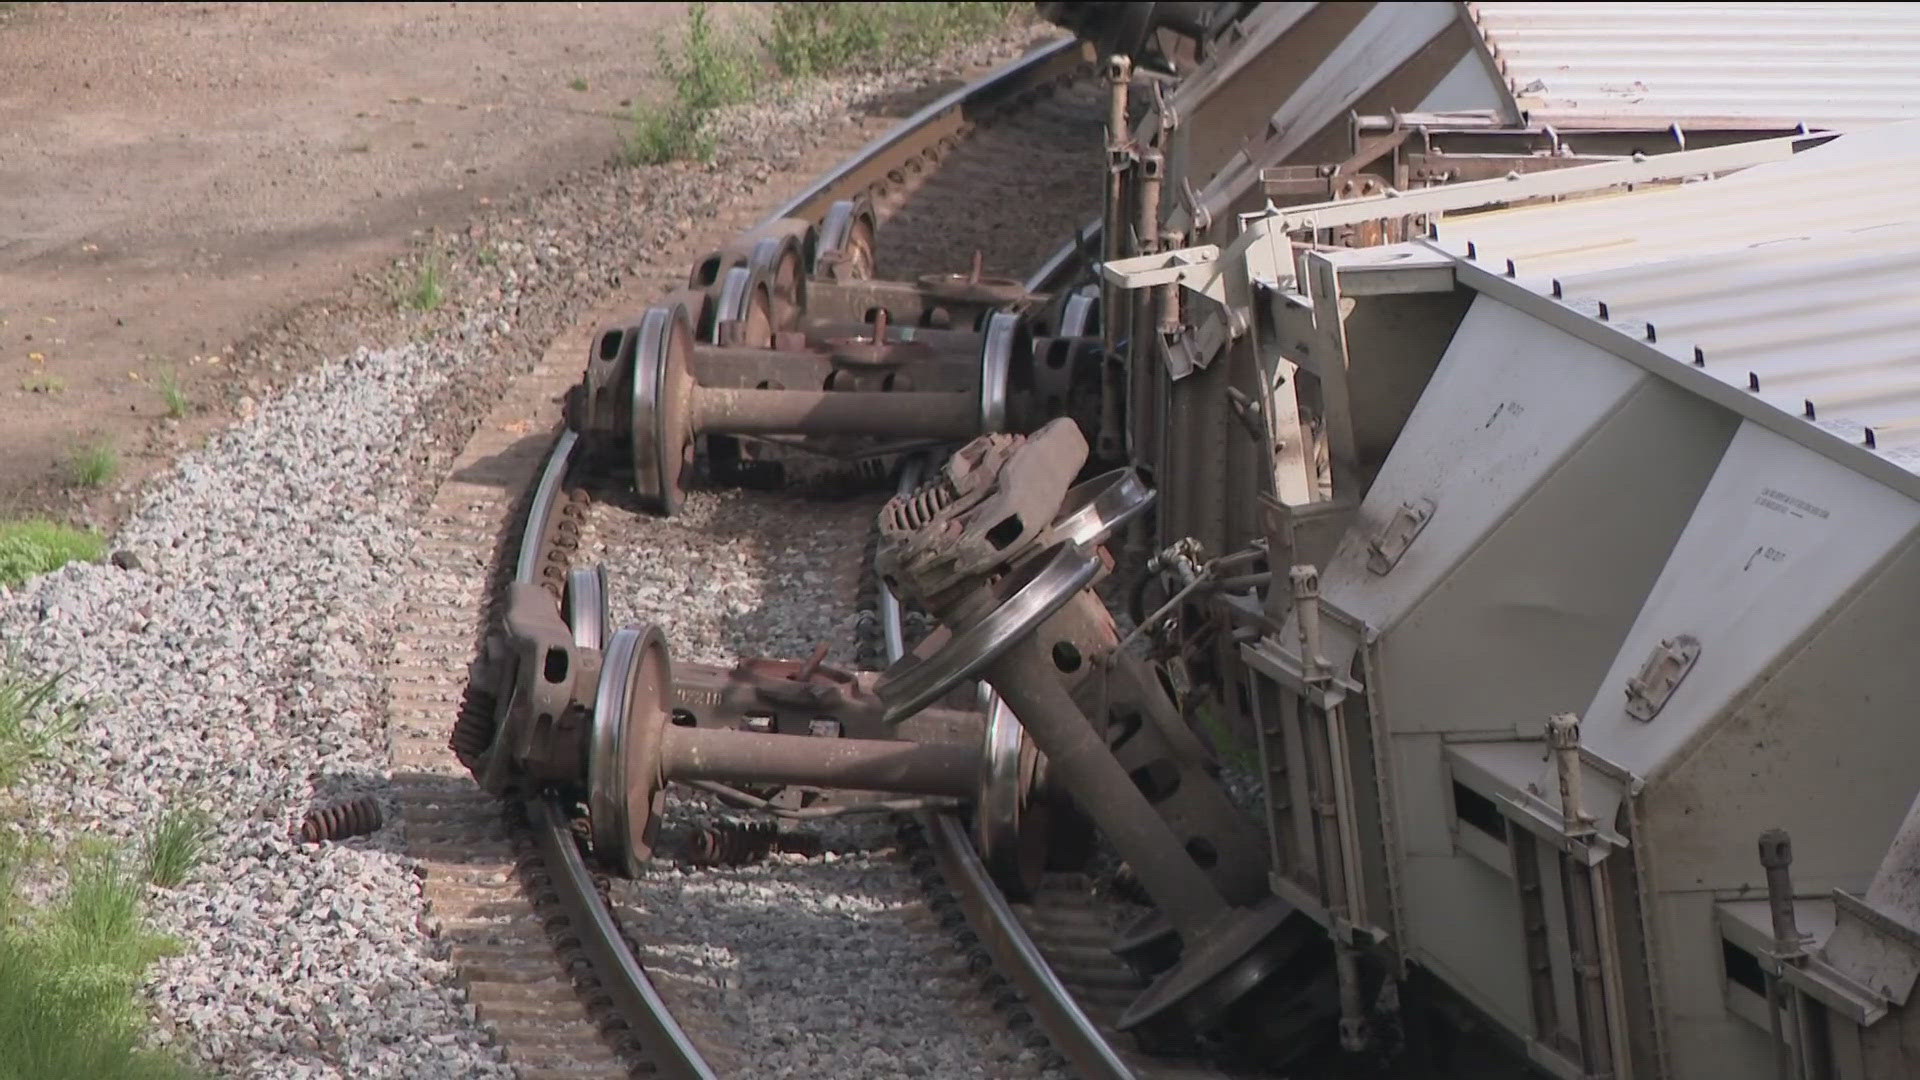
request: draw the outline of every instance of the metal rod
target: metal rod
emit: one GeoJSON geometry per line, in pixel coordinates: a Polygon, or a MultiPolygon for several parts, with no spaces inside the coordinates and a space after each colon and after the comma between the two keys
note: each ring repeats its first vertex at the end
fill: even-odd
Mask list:
{"type": "Polygon", "coordinates": [[[866,791],[881,791],[960,798],[975,795],[980,766],[979,750],[970,746],[885,740],[844,739],[668,726],[662,735],[660,771],[668,781],[710,781],[800,785],[866,791]]]}
{"type": "Polygon", "coordinates": [[[695,429],[706,434],[760,434],[914,436],[965,440],[980,433],[979,405],[974,394],[947,392],[882,392],[874,393],[697,387],[692,401],[695,429]]]}
{"type": "Polygon", "coordinates": [[[1350,1053],[1357,1053],[1365,1050],[1367,1044],[1365,1014],[1360,983],[1359,950],[1346,940],[1335,940],[1336,974],[1340,1014],[1338,1027],[1342,1049],[1350,1053]]]}
{"type": "Polygon", "coordinates": [[[1583,838],[1593,836],[1595,820],[1584,808],[1581,789],[1582,779],[1579,760],[1580,738],[1579,717],[1573,714],[1555,714],[1548,720],[1546,738],[1555,758],[1565,831],[1569,837],[1583,838]]]}
{"type": "MultiPolygon", "coordinates": [[[[1111,262],[1124,257],[1128,225],[1127,181],[1132,167],[1133,149],[1129,124],[1129,85],[1132,74],[1132,61],[1122,54],[1108,58],[1106,73],[1109,91],[1109,111],[1105,152],[1107,167],[1102,235],[1103,261],[1111,262]]],[[[1115,362],[1122,328],[1131,325],[1123,310],[1128,294],[1103,278],[1101,282],[1101,317],[1103,345],[1108,358],[1103,367],[1099,453],[1102,458],[1115,459],[1129,444],[1122,427],[1122,415],[1128,387],[1124,365],[1115,362]]]]}
{"type": "MultiPolygon", "coordinates": [[[[1180,301],[1180,285],[1175,281],[1154,288],[1153,301],[1158,332],[1163,335],[1171,336],[1179,333],[1182,328],[1180,301]]],[[[1175,250],[1185,246],[1185,233],[1175,230],[1161,233],[1158,251],[1175,250]]]]}
{"type": "Polygon", "coordinates": [[[1309,682],[1323,682],[1329,678],[1328,666],[1320,654],[1319,601],[1318,570],[1310,565],[1292,566],[1290,573],[1292,593],[1298,618],[1298,629],[1304,678],[1309,682]]]}
{"type": "MultiPolygon", "coordinates": [[[[836,369],[828,353],[811,348],[798,350],[706,345],[695,346],[691,366],[697,382],[704,387],[755,387],[767,382],[782,387],[819,387],[836,369]]],[[[889,335],[888,342],[924,342],[928,349],[918,352],[901,369],[917,375],[933,368],[944,384],[953,384],[956,389],[978,385],[980,335],[969,333],[926,331],[908,338],[896,330],[889,335]]],[[[838,333],[838,324],[819,336],[809,333],[808,342],[825,350],[827,339],[851,337],[853,332],[838,333]]]]}
{"type": "MultiPolygon", "coordinates": [[[[1139,461],[1158,461],[1163,434],[1151,413],[1160,375],[1156,294],[1145,294],[1127,299],[1131,308],[1125,424],[1130,437],[1129,454],[1139,461]]],[[[1157,252],[1162,181],[1165,161],[1159,152],[1150,148],[1141,150],[1135,157],[1132,175],[1133,235],[1128,246],[1128,255],[1145,255],[1157,252]]]]}
{"type": "Polygon", "coordinates": [[[1209,877],[1186,852],[1177,836],[1153,807],[1064,686],[1041,641],[1046,637],[1044,623],[1040,632],[1028,636],[985,669],[987,679],[1015,713],[1048,762],[1049,772],[1076,800],[1135,873],[1143,888],[1186,940],[1194,940],[1230,912],[1229,907],[1209,877]]]}
{"type": "Polygon", "coordinates": [[[1102,241],[1104,258],[1109,261],[1123,257],[1126,229],[1126,213],[1125,180],[1131,164],[1132,146],[1129,124],[1129,90],[1133,64],[1128,56],[1116,55],[1108,59],[1106,72],[1109,94],[1109,110],[1106,133],[1107,177],[1105,220],[1102,241]]]}
{"type": "Polygon", "coordinates": [[[1796,958],[1804,954],[1804,941],[1797,927],[1790,871],[1792,860],[1791,839],[1783,829],[1769,829],[1761,834],[1758,845],[1760,860],[1765,871],[1766,885],[1776,954],[1783,959],[1796,958]]]}
{"type": "MultiPolygon", "coordinates": [[[[1806,941],[1797,928],[1790,872],[1792,853],[1790,836],[1782,829],[1769,829],[1762,833],[1758,842],[1759,857],[1764,869],[1773,936],[1773,956],[1778,964],[1795,964],[1804,958],[1806,941]]],[[[1777,1074],[1783,1080],[1803,1080],[1806,1032],[1800,1021],[1799,994],[1784,978],[1770,971],[1766,980],[1771,1035],[1774,1041],[1777,1074]],[[1790,1047],[1787,1034],[1790,1030],[1796,1047],[1790,1047]]]]}
{"type": "Polygon", "coordinates": [[[782,807],[772,802],[730,786],[711,781],[687,781],[686,786],[710,794],[735,808],[791,820],[817,820],[832,817],[885,813],[897,813],[957,809],[964,805],[964,800],[935,797],[918,797],[866,802],[840,803],[795,809],[782,807]]]}
{"type": "Polygon", "coordinates": [[[1209,580],[1212,566],[1210,563],[1203,571],[1165,602],[1151,614],[1132,629],[1120,642],[1115,651],[1123,651],[1133,640],[1168,616],[1180,603],[1209,580]]]}
{"type": "Polygon", "coordinates": [[[1600,956],[1598,928],[1593,903],[1593,886],[1590,868],[1562,853],[1562,888],[1569,931],[1569,952],[1573,972],[1580,1045],[1584,1068],[1590,1075],[1608,1075],[1611,1071],[1611,1043],[1608,1034],[1604,979],[1600,956]]]}

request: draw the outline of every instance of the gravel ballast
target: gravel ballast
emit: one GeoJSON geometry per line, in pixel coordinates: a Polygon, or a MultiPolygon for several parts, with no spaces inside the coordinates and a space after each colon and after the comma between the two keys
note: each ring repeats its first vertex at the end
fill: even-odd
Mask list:
{"type": "Polygon", "coordinates": [[[54,769],[38,771],[25,795],[59,847],[87,834],[131,841],[166,806],[194,806],[213,814],[218,827],[206,862],[186,887],[152,894],[154,921],[184,949],[156,966],[150,986],[160,1038],[227,1072],[258,1076],[506,1076],[421,925],[418,883],[393,828],[347,844],[299,845],[290,832],[310,806],[383,789],[386,766],[383,690],[377,663],[408,560],[411,475],[396,456],[427,428],[420,412],[484,345],[486,330],[477,322],[462,341],[356,355],[321,369],[183,462],[125,526],[115,544],[138,555],[140,570],[79,564],[31,583],[0,604],[0,631],[34,668],[68,671],[67,690],[95,702],[87,722],[54,769]]]}
{"type": "MultiPolygon", "coordinates": [[[[674,860],[680,836],[725,815],[710,800],[670,788],[661,856],[636,880],[611,883],[622,922],[640,943],[640,958],[683,1016],[695,1016],[719,1046],[712,1063],[724,1075],[892,1080],[919,1077],[977,1080],[1040,1074],[1042,1055],[1017,1043],[980,993],[978,979],[925,907],[925,895],[897,853],[891,817],[858,816],[803,824],[825,849],[817,859],[785,855],[738,867],[690,867],[674,860]]],[[[695,491],[673,520],[636,516],[616,507],[596,506],[575,565],[599,562],[608,570],[613,625],[651,623],[662,630],[674,658],[719,664],[754,655],[801,660],[823,641],[832,645],[831,663],[850,667],[857,638],[856,579],[881,496],[828,504],[785,495],[695,491]]]]}
{"type": "MultiPolygon", "coordinates": [[[[66,691],[94,702],[79,734],[17,789],[31,831],[58,850],[85,836],[133,842],[166,807],[201,807],[216,820],[207,859],[184,886],[151,894],[152,918],[183,950],[156,965],[148,985],[158,1042],[221,1075],[288,1077],[483,1077],[508,1075],[426,924],[416,865],[405,856],[397,826],[351,841],[302,846],[290,832],[308,809],[384,789],[388,769],[383,664],[407,575],[416,569],[414,516],[473,423],[562,326],[657,256],[683,266],[694,254],[670,249],[697,219],[798,162],[818,126],[873,95],[914,85],[927,74],[894,73],[834,81],[728,117],[715,169],[596,170],[443,242],[453,295],[438,312],[400,315],[363,295],[258,337],[240,357],[270,382],[282,356],[349,339],[409,345],[344,350],[279,392],[239,401],[243,419],[153,483],[111,544],[136,558],[67,568],[0,594],[0,635],[27,671],[66,671],[66,691]],[[325,319],[325,335],[303,335],[301,320],[325,319]]],[[[812,552],[792,570],[760,571],[750,599],[691,588],[687,603],[713,605],[709,655],[753,646],[788,655],[801,640],[847,640],[846,626],[809,611],[780,615],[809,594],[812,552]],[[744,628],[768,619],[767,638],[744,628]]],[[[907,877],[888,869],[885,887],[822,878],[814,902],[823,910],[903,909],[907,877]]],[[[890,1057],[873,1055],[868,1068],[833,1075],[905,1076],[890,1057]]],[[[854,832],[830,845],[852,859],[875,838],[854,832]]],[[[1005,40],[986,44],[956,65],[1014,52],[1005,40]]],[[[885,1026],[888,1001],[874,998],[875,1020],[885,1026]]],[[[773,962],[808,963],[788,952],[773,962]]]]}

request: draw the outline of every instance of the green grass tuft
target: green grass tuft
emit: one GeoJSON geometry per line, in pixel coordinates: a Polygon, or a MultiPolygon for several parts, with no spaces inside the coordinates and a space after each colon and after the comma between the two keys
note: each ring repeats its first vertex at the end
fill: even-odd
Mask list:
{"type": "Polygon", "coordinates": [[[15,585],[31,577],[54,570],[72,561],[95,561],[103,554],[104,540],[94,533],[46,521],[27,520],[23,521],[0,521],[0,585],[15,585]]]}
{"type": "Polygon", "coordinates": [[[421,266],[404,298],[405,306],[418,311],[430,311],[439,307],[445,300],[445,285],[439,260],[437,256],[428,258],[421,266]]]}
{"type": "Polygon", "coordinates": [[[0,851],[0,988],[0,1080],[35,1077],[82,1077],[116,1080],[187,1077],[191,1074],[176,1061],[140,1047],[144,1022],[137,993],[142,975],[153,960],[178,950],[176,944],[145,929],[141,906],[143,885],[111,850],[88,850],[71,860],[65,893],[44,910],[29,910],[11,885],[26,859],[16,845],[0,851]]]}
{"type": "Polygon", "coordinates": [[[110,444],[99,442],[76,447],[72,450],[67,461],[68,478],[74,486],[88,488],[99,488],[109,483],[117,476],[120,464],[117,452],[110,444]]]}
{"type": "Polygon", "coordinates": [[[761,40],[776,69],[790,77],[809,77],[836,74],[882,60],[917,62],[929,59],[962,41],[1001,29],[1018,5],[1007,3],[932,2],[922,3],[781,2],[772,4],[768,27],[761,40]]]}
{"type": "MultiPolygon", "coordinates": [[[[16,886],[23,876],[36,872],[44,847],[29,847],[12,828],[0,828],[0,1080],[83,1077],[92,1080],[188,1080],[193,1074],[170,1056],[142,1049],[145,1020],[138,986],[151,962],[178,949],[177,944],[148,930],[141,907],[146,881],[130,872],[114,847],[95,841],[80,841],[67,860],[64,890],[43,908],[29,907],[16,886]]],[[[80,722],[85,705],[61,698],[59,676],[37,679],[22,675],[9,660],[0,657],[0,793],[80,722]]]]}
{"type": "Polygon", "coordinates": [[[577,77],[570,81],[569,88],[576,92],[586,92],[589,88],[589,83],[585,78],[577,77]]]}
{"type": "Polygon", "coordinates": [[[641,104],[634,108],[631,128],[625,140],[625,160],[632,165],[658,165],[677,160],[710,160],[714,151],[714,139],[704,129],[706,121],[676,104],[662,105],[641,104]]]}
{"type": "Polygon", "coordinates": [[[173,889],[182,884],[202,860],[207,845],[213,836],[212,820],[204,811],[189,809],[167,809],[155,822],[144,841],[144,876],[146,881],[160,888],[173,889]]]}
{"type": "Polygon", "coordinates": [[[34,678],[21,674],[10,660],[0,658],[0,791],[10,787],[29,767],[49,756],[57,743],[76,729],[84,715],[84,705],[60,697],[60,675],[34,678]]]}
{"type": "Polygon", "coordinates": [[[168,369],[159,376],[157,384],[166,407],[167,417],[177,420],[183,419],[191,412],[192,406],[191,401],[179,382],[177,372],[168,369]]]}
{"type": "Polygon", "coordinates": [[[636,104],[632,114],[632,126],[626,140],[625,157],[630,164],[660,164],[678,159],[710,160],[715,147],[709,126],[713,113],[751,97],[755,87],[754,60],[746,47],[713,24],[708,3],[689,4],[688,23],[677,53],[662,46],[658,63],[673,85],[673,96],[666,102],[636,104]]]}

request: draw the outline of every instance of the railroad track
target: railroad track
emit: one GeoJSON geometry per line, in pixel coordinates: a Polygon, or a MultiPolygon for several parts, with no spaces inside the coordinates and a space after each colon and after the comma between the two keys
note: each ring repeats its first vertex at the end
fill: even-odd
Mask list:
{"type": "MultiPolygon", "coordinates": [[[[542,415],[485,424],[434,503],[427,555],[434,568],[414,599],[412,629],[397,649],[393,672],[395,777],[411,850],[426,866],[424,890],[478,1015],[491,1024],[522,1076],[555,1078],[622,1073],[694,1077],[751,1073],[727,1029],[703,1019],[684,1029],[673,1017],[684,988],[654,985],[638,958],[652,943],[633,885],[596,876],[583,859],[569,805],[544,790],[501,803],[467,780],[499,700],[463,687],[467,660],[506,610],[512,589],[545,588],[569,613],[576,643],[609,650],[645,648],[636,635],[613,636],[630,581],[582,573],[590,552],[661,526],[595,479],[576,431],[542,434],[589,350],[588,326],[560,338],[519,389],[523,401],[543,402],[542,415]]],[[[891,278],[933,274],[990,252],[991,265],[1039,271],[1033,285],[1058,275],[1060,242],[1092,215],[1099,195],[1051,189],[1035,178],[1088,176],[1106,103],[1076,45],[1048,47],[932,104],[782,206],[771,218],[825,218],[843,256],[879,263],[891,278]],[[846,218],[848,199],[868,199],[873,216],[846,218]]],[[[933,916],[916,922],[928,951],[947,955],[949,974],[992,1005],[977,1025],[981,1038],[1000,1043],[1002,1058],[986,1076],[1014,1066],[1046,1076],[1060,1066],[1087,1077],[1218,1076],[1203,1062],[1147,1058],[1116,1046],[1112,1026],[1120,1008],[1144,985],[1103,947],[1113,930],[1113,906],[1092,902],[1084,875],[1049,875],[1030,904],[1012,906],[1001,895],[952,812],[930,809],[902,829],[899,844],[933,916]]],[[[871,494],[807,511],[844,535],[865,536],[879,500],[871,494]]],[[[851,627],[865,561],[841,553],[820,592],[843,603],[843,624],[851,627]]],[[[694,558],[711,557],[731,539],[737,522],[713,523],[685,548],[694,558]]],[[[902,642],[898,607],[881,604],[890,645],[902,642]]],[[[625,813],[588,798],[595,830],[625,813]]],[[[694,643],[717,653],[739,652],[718,639],[694,643]]]]}

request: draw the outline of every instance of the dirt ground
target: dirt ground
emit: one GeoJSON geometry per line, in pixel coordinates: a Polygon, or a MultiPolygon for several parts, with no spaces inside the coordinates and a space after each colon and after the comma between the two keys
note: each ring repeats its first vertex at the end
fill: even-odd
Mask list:
{"type": "Polygon", "coordinates": [[[658,39],[678,27],[684,5],[551,3],[131,4],[0,4],[0,492],[0,517],[42,513],[107,526],[119,516],[137,482],[214,428],[260,384],[233,369],[235,346],[297,308],[384,273],[397,297],[414,282],[392,262],[425,232],[458,228],[478,211],[616,154],[630,102],[661,92],[653,73],[658,39]],[[75,481],[74,455],[102,445],[118,453],[116,477],[96,488],[75,481]],[[168,380],[185,396],[186,418],[169,417],[168,380]]]}

